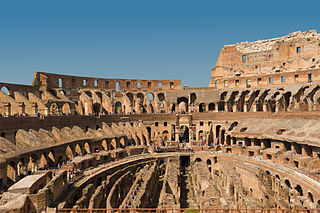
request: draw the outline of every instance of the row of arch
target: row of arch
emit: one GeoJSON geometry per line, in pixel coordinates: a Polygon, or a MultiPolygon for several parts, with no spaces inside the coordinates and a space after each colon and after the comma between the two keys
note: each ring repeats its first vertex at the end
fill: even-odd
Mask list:
{"type": "Polygon", "coordinates": [[[131,144],[126,137],[120,137],[118,138],[114,138],[98,140],[86,141],[75,141],[52,148],[48,148],[36,154],[32,153],[27,153],[23,155],[18,158],[14,158],[8,161],[3,165],[5,170],[6,175],[5,179],[7,180],[0,179],[0,189],[11,185],[17,181],[25,176],[33,173],[38,170],[42,170],[50,168],[55,168],[69,160],[71,160],[78,156],[83,156],[87,155],[104,150],[107,151],[111,151],[118,148],[124,148],[131,144]]]}

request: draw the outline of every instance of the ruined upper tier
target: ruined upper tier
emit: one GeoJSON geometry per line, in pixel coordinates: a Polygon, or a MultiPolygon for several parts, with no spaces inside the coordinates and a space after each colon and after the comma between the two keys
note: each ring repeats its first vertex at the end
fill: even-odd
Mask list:
{"type": "Polygon", "coordinates": [[[320,80],[318,72],[320,66],[319,62],[320,56],[320,35],[314,30],[304,32],[298,31],[282,37],[264,40],[260,40],[252,42],[243,42],[232,45],[225,45],[221,51],[215,67],[212,68],[211,79],[209,87],[226,88],[241,88],[282,84],[286,84],[305,83],[320,80]]]}

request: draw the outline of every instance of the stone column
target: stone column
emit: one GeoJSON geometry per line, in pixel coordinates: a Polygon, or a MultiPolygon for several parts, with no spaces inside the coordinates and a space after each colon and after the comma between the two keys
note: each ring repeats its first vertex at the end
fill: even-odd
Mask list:
{"type": "Polygon", "coordinates": [[[257,112],[257,107],[256,103],[253,103],[251,107],[251,109],[253,112],[257,112]]]}
{"type": "Polygon", "coordinates": [[[267,112],[267,103],[265,101],[263,104],[263,112],[267,112]]]}
{"type": "Polygon", "coordinates": [[[247,112],[248,110],[247,109],[247,105],[248,104],[244,103],[244,110],[242,111],[247,112]]]}

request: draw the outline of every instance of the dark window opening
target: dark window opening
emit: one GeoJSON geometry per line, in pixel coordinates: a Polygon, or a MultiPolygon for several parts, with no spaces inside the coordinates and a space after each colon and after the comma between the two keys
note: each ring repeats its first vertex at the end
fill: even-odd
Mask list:
{"type": "Polygon", "coordinates": [[[203,126],[203,122],[201,120],[200,125],[201,126],[203,126]]]}
{"type": "Polygon", "coordinates": [[[311,83],[313,80],[313,74],[308,74],[308,83],[311,83]]]}
{"type": "Polygon", "coordinates": [[[273,84],[274,82],[274,78],[272,77],[269,78],[269,83],[273,84]]]}
{"type": "Polygon", "coordinates": [[[155,126],[158,127],[159,123],[157,122],[155,122],[155,126]]]}
{"type": "Polygon", "coordinates": [[[246,62],[247,58],[246,54],[245,56],[244,54],[242,57],[242,62],[246,62]]]}
{"type": "Polygon", "coordinates": [[[297,47],[296,51],[298,52],[296,53],[301,53],[301,47],[297,47]]]}
{"type": "Polygon", "coordinates": [[[164,122],[164,126],[167,126],[167,122],[164,122]]]}

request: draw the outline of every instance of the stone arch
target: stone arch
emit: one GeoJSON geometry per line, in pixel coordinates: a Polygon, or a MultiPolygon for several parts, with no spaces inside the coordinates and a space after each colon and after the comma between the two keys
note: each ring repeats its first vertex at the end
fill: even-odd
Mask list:
{"type": "Polygon", "coordinates": [[[74,157],[73,151],[69,145],[66,147],[66,148],[65,152],[68,159],[73,159],[74,157]]]}
{"type": "Polygon", "coordinates": [[[122,112],[122,103],[119,101],[118,100],[115,104],[115,106],[114,111],[115,109],[114,113],[117,114],[121,114],[122,112]]]}
{"type": "Polygon", "coordinates": [[[126,142],[124,138],[120,138],[119,144],[120,142],[120,148],[125,148],[126,146],[126,142]]]}
{"type": "Polygon", "coordinates": [[[102,146],[104,150],[109,150],[107,141],[105,140],[102,141],[102,146]]]}
{"type": "Polygon", "coordinates": [[[180,127],[179,141],[182,142],[189,142],[189,128],[187,126],[183,125],[180,127]]]}
{"type": "Polygon", "coordinates": [[[22,158],[22,160],[21,158],[17,164],[17,175],[21,177],[27,175],[28,171],[27,172],[26,160],[22,158]]]}
{"type": "Polygon", "coordinates": [[[170,106],[170,112],[172,113],[176,112],[176,107],[175,103],[171,103],[170,106]]]}
{"type": "Polygon", "coordinates": [[[198,133],[198,139],[202,141],[204,138],[204,131],[202,130],[201,129],[198,133]]]}
{"type": "Polygon", "coordinates": [[[143,103],[144,101],[144,94],[142,93],[138,93],[137,96],[143,103]]]}
{"type": "Polygon", "coordinates": [[[8,87],[4,86],[2,86],[1,89],[1,91],[5,93],[6,95],[10,95],[11,93],[10,89],[8,87]]]}
{"type": "Polygon", "coordinates": [[[95,115],[99,115],[101,111],[101,104],[99,103],[94,103],[92,106],[93,112],[95,115]]]}
{"type": "Polygon", "coordinates": [[[47,157],[48,165],[51,166],[55,166],[57,162],[56,163],[56,159],[54,155],[54,151],[52,150],[48,153],[47,157]]]}
{"type": "Polygon", "coordinates": [[[220,133],[221,125],[217,125],[216,128],[216,134],[215,134],[217,139],[219,139],[220,135],[220,133]]]}
{"type": "Polygon", "coordinates": [[[202,162],[202,159],[201,158],[197,158],[196,157],[195,162],[202,162]]]}
{"type": "Polygon", "coordinates": [[[225,132],[224,128],[221,132],[221,144],[224,144],[225,140],[225,132]]]}
{"type": "Polygon", "coordinates": [[[151,130],[152,132],[151,127],[147,127],[146,129],[147,129],[149,138],[151,141],[151,130]]]}
{"type": "Polygon", "coordinates": [[[134,97],[132,93],[126,93],[126,95],[128,98],[130,102],[130,106],[133,106],[134,104],[134,97]]]}
{"type": "Polygon", "coordinates": [[[169,132],[166,130],[165,129],[162,133],[162,140],[164,141],[168,141],[169,139],[169,132]]]}
{"type": "Polygon", "coordinates": [[[92,153],[91,148],[88,142],[87,141],[84,145],[83,149],[84,151],[84,155],[89,154],[91,154],[92,153]]]}
{"type": "Polygon", "coordinates": [[[226,137],[226,143],[227,145],[231,145],[231,137],[232,136],[228,135],[226,137]]]}
{"type": "Polygon", "coordinates": [[[71,114],[71,109],[69,103],[64,103],[66,104],[63,104],[62,110],[63,114],[67,114],[65,115],[71,114]]]}
{"type": "Polygon", "coordinates": [[[153,101],[154,99],[154,94],[152,93],[148,93],[147,96],[149,100],[149,101],[153,101]]]}
{"type": "Polygon", "coordinates": [[[205,103],[200,103],[199,106],[199,112],[205,112],[205,103]]]}
{"type": "Polygon", "coordinates": [[[303,196],[303,190],[301,186],[300,185],[296,185],[296,187],[294,189],[298,192],[299,196],[303,196]]]}
{"type": "Polygon", "coordinates": [[[157,95],[160,102],[164,101],[165,100],[165,96],[164,93],[160,93],[157,95]]]}
{"type": "Polygon", "coordinates": [[[59,115],[59,109],[57,104],[56,103],[52,103],[49,108],[49,111],[51,115],[59,115]]]}
{"type": "Polygon", "coordinates": [[[83,156],[82,150],[79,144],[76,144],[75,149],[75,155],[78,156],[83,156]]]}
{"type": "Polygon", "coordinates": [[[114,139],[112,139],[110,143],[110,150],[116,149],[117,147],[117,141],[114,139]]]}
{"type": "Polygon", "coordinates": [[[188,112],[188,99],[185,97],[179,97],[177,100],[178,108],[180,112],[188,112]]]}
{"type": "Polygon", "coordinates": [[[207,159],[207,161],[206,161],[209,172],[211,172],[212,168],[212,164],[211,159],[207,159]]]}
{"type": "Polygon", "coordinates": [[[215,104],[211,102],[212,103],[209,103],[208,107],[208,111],[214,111],[215,109],[215,104]]]}
{"type": "Polygon", "coordinates": [[[7,173],[7,179],[8,185],[10,185],[14,183],[15,182],[16,182],[17,175],[16,164],[15,162],[9,162],[9,165],[8,163],[6,171],[7,173]]]}
{"type": "Polygon", "coordinates": [[[313,203],[314,203],[314,198],[312,193],[310,192],[308,192],[307,197],[309,200],[310,201],[313,203]]]}
{"type": "Polygon", "coordinates": [[[196,94],[195,93],[191,93],[190,96],[190,102],[191,104],[195,104],[195,102],[197,98],[196,94]]]}
{"type": "Polygon", "coordinates": [[[285,185],[289,188],[291,188],[291,184],[289,180],[287,178],[285,181],[285,185]]]}
{"type": "Polygon", "coordinates": [[[39,161],[39,169],[46,169],[48,165],[48,163],[47,158],[45,153],[44,153],[42,154],[41,155],[39,161]]]}

